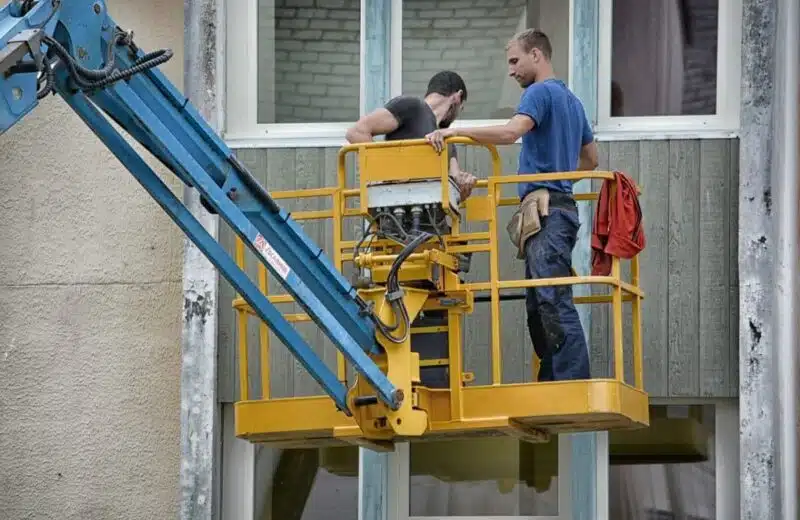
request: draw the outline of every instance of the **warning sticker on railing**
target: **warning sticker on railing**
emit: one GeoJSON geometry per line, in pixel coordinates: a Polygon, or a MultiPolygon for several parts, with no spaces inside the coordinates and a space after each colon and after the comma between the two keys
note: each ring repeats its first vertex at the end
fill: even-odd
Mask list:
{"type": "Polygon", "coordinates": [[[275,270],[284,280],[288,276],[290,269],[287,263],[282,258],[265,239],[259,232],[254,241],[254,245],[264,258],[275,270]]]}

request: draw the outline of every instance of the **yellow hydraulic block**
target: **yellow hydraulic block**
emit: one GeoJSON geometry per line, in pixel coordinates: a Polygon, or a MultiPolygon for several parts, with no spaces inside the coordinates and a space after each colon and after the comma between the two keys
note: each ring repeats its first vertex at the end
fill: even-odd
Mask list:
{"type": "MultiPolygon", "coordinates": [[[[376,336],[386,352],[373,358],[403,396],[402,404],[398,410],[394,411],[387,407],[377,399],[371,385],[356,376],[356,382],[348,394],[348,401],[355,420],[366,438],[373,440],[390,440],[398,436],[418,437],[424,434],[428,428],[428,414],[416,406],[419,401],[414,385],[421,383],[419,355],[411,351],[411,340],[410,327],[404,330],[401,324],[394,341],[381,335],[376,336]]],[[[396,326],[396,320],[383,288],[359,291],[366,301],[375,303],[376,316],[389,326],[396,326]]],[[[423,289],[403,288],[404,294],[400,303],[404,306],[409,319],[409,324],[414,320],[428,298],[429,292],[423,289]]]]}

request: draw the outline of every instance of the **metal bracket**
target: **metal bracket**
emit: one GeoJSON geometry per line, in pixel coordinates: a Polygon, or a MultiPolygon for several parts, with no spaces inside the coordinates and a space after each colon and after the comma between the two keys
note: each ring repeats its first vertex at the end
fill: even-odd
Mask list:
{"type": "Polygon", "coordinates": [[[0,49],[0,74],[9,75],[8,71],[18,64],[26,54],[30,53],[35,63],[38,71],[43,69],[43,59],[41,51],[41,45],[42,33],[41,29],[27,29],[12,37],[5,48],[0,49]]]}

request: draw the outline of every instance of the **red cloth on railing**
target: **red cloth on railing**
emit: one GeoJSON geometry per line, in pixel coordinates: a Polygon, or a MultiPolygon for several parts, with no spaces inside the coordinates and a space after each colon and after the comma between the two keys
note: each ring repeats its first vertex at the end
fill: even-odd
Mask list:
{"type": "Polygon", "coordinates": [[[592,275],[606,276],[610,274],[613,256],[626,259],[632,258],[642,251],[646,244],[642,213],[639,203],[637,187],[630,177],[622,172],[614,171],[614,180],[605,179],[600,190],[594,218],[591,242],[592,252],[592,275]]]}

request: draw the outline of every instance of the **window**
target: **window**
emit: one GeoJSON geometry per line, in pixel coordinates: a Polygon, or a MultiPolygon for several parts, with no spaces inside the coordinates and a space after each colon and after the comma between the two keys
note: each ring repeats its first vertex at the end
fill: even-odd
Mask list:
{"type": "Polygon", "coordinates": [[[608,486],[609,518],[622,520],[661,519],[713,520],[738,518],[738,492],[739,488],[738,403],[734,400],[723,400],[712,403],[685,405],[655,405],[650,408],[650,429],[612,432],[610,438],[610,460],[608,486]]]}
{"type": "Polygon", "coordinates": [[[337,464],[341,460],[357,458],[357,447],[314,448],[281,450],[265,447],[257,447],[255,490],[256,518],[267,520],[280,520],[292,518],[300,520],[325,520],[331,518],[356,518],[358,514],[358,482],[357,465],[353,467],[337,464]]]}
{"type": "Polygon", "coordinates": [[[494,520],[559,520],[571,517],[570,488],[563,476],[569,475],[572,444],[569,436],[553,436],[548,443],[532,444],[509,437],[491,437],[411,443],[398,459],[400,466],[398,476],[397,501],[404,503],[398,520],[430,520],[490,518],[494,520]]]}
{"type": "MultiPolygon", "coordinates": [[[[361,29],[367,15],[363,0],[238,0],[225,3],[226,32],[225,51],[225,118],[224,139],[234,148],[245,146],[338,146],[343,145],[346,128],[358,118],[370,72],[362,61],[366,43],[361,29]]],[[[555,0],[400,0],[391,3],[390,51],[391,63],[391,95],[407,94],[423,96],[429,78],[438,70],[451,69],[460,73],[466,81],[469,94],[465,110],[454,126],[491,123],[507,120],[514,112],[521,94],[519,85],[508,77],[504,47],[514,33],[527,27],[539,27],[549,35],[554,49],[553,63],[558,76],[568,83],[571,51],[570,2],[555,0]]]]}
{"type": "Polygon", "coordinates": [[[261,138],[269,140],[269,145],[296,145],[297,138],[324,140],[334,138],[336,145],[340,144],[346,127],[359,117],[360,100],[361,22],[361,0],[238,0],[227,3],[226,82],[226,140],[261,138]]]}
{"type": "Polygon", "coordinates": [[[553,61],[556,75],[568,83],[570,59],[570,2],[559,0],[402,0],[402,94],[424,96],[428,80],[435,73],[444,69],[454,70],[464,78],[469,93],[465,108],[455,126],[508,119],[513,115],[522,91],[516,81],[508,77],[504,47],[515,33],[529,27],[539,27],[550,37],[553,48],[553,61]]]}
{"type": "Polygon", "coordinates": [[[226,402],[223,406],[221,421],[222,433],[220,517],[233,520],[247,519],[276,520],[292,519],[303,520],[325,520],[329,518],[358,518],[359,488],[358,448],[354,446],[282,449],[250,442],[236,437],[234,431],[234,405],[226,402]]]}
{"type": "Polygon", "coordinates": [[[598,132],[651,132],[736,132],[739,128],[741,0],[600,0],[600,34],[598,108],[598,132]]]}

